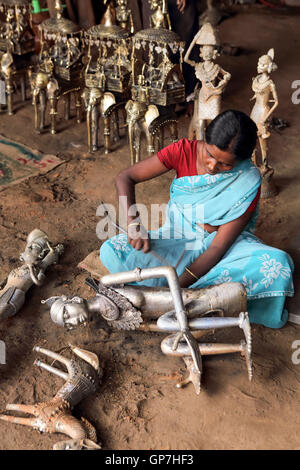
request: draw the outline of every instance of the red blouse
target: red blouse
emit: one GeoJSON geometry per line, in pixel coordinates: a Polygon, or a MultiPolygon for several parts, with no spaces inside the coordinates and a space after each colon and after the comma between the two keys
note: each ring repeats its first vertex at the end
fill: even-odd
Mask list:
{"type": "MultiPolygon", "coordinates": [[[[174,143],[159,151],[157,155],[162,164],[169,170],[174,169],[177,174],[177,179],[185,176],[193,176],[197,175],[196,161],[197,159],[197,140],[193,140],[189,141],[188,139],[184,138],[175,143],[174,143]]],[[[254,212],[260,197],[261,187],[259,187],[255,198],[252,202],[247,211],[254,212]]]]}

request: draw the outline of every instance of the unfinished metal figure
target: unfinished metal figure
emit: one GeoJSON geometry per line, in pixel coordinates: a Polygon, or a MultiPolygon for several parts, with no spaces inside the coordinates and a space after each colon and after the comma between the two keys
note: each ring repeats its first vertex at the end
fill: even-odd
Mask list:
{"type": "Polygon", "coordinates": [[[71,439],[59,442],[53,446],[53,450],[96,450],[101,448],[97,443],[97,437],[95,428],[83,417],[80,421],[72,415],[73,408],[83,400],[92,394],[96,392],[100,385],[102,374],[97,355],[89,351],[70,345],[69,347],[74,354],[74,358],[70,359],[49,350],[38,347],[33,347],[35,351],[63,364],[66,368],[67,372],[39,360],[34,361],[34,365],[44,369],[60,377],[65,380],[65,384],[61,387],[53,398],[46,402],[39,403],[34,405],[16,404],[10,404],[6,405],[6,410],[20,412],[26,414],[32,415],[32,417],[20,417],[7,414],[1,414],[0,419],[15,424],[20,424],[32,427],[42,433],[62,433],[71,438],[71,439]]]}
{"type": "Polygon", "coordinates": [[[25,294],[33,284],[40,286],[45,279],[45,270],[51,265],[57,263],[59,257],[63,251],[63,245],[52,246],[46,234],[40,230],[36,229],[29,234],[27,240],[27,244],[24,253],[21,254],[20,259],[25,262],[21,267],[14,269],[2,283],[0,293],[0,320],[13,316],[21,309],[25,301],[25,294]]]}
{"type": "Polygon", "coordinates": [[[201,89],[195,88],[194,95],[187,98],[188,101],[194,98],[194,113],[189,126],[188,135],[189,139],[203,140],[206,127],[221,111],[221,101],[224,90],[231,77],[231,75],[214,62],[218,54],[217,49],[219,42],[216,32],[209,23],[205,23],[194,38],[188,49],[184,58],[184,61],[194,67],[196,76],[201,83],[201,89]],[[200,46],[200,57],[204,60],[198,63],[188,59],[193,48],[196,44],[200,46]]]}
{"type": "Polygon", "coordinates": [[[257,71],[258,75],[252,80],[252,89],[255,95],[250,99],[255,100],[254,108],[253,106],[250,117],[254,120],[258,128],[258,137],[261,153],[261,162],[258,161],[256,149],[253,156],[254,162],[260,170],[263,178],[262,183],[262,192],[261,197],[266,198],[274,196],[278,193],[272,178],[275,170],[269,165],[267,140],[270,136],[268,121],[271,115],[278,105],[278,99],[275,85],[270,77],[270,73],[276,70],[277,66],[274,62],[274,49],[270,49],[267,54],[260,57],[258,61],[257,71]],[[271,107],[269,103],[273,103],[271,107]]]}
{"type": "Polygon", "coordinates": [[[162,266],[112,274],[102,277],[99,285],[89,279],[88,284],[96,290],[97,295],[88,300],[77,297],[52,297],[44,302],[49,306],[52,320],[57,324],[71,329],[90,321],[95,316],[100,315],[112,326],[118,329],[168,332],[173,334],[164,339],[161,346],[163,353],[183,357],[189,372],[189,377],[177,385],[180,387],[189,382],[193,382],[197,394],[200,393],[202,366],[201,355],[210,354],[221,354],[233,352],[239,352],[246,357],[249,379],[252,377],[251,358],[251,329],[247,314],[243,313],[246,309],[246,293],[244,288],[241,284],[235,283],[220,285],[204,289],[180,289],[178,278],[175,268],[168,266],[162,266]],[[200,338],[204,330],[229,327],[238,326],[243,330],[246,342],[242,341],[238,344],[218,344],[197,342],[195,338],[200,338]],[[160,277],[164,277],[168,280],[169,288],[153,288],[130,286],[119,287],[125,283],[160,277]],[[222,318],[210,316],[214,313],[218,315],[230,315],[230,317],[222,318]],[[146,322],[151,319],[156,322],[146,322]]]}

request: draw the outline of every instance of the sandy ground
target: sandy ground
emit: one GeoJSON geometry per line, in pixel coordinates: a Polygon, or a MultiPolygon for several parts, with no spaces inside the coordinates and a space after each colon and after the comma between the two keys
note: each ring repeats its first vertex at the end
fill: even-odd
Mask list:
{"type": "MultiPolygon", "coordinates": [[[[76,125],[75,120],[58,123],[62,132],[53,137],[46,133],[38,137],[33,131],[33,111],[29,102],[25,106],[21,104],[15,117],[0,116],[0,133],[44,152],[58,154],[66,161],[45,176],[33,178],[0,193],[1,280],[13,268],[19,265],[18,258],[24,247],[27,234],[37,226],[47,232],[52,241],[65,243],[65,252],[59,265],[49,270],[46,286],[31,289],[24,307],[16,316],[0,323],[0,338],[6,342],[8,364],[0,366],[0,410],[8,403],[32,403],[53,397],[62,380],[32,366],[35,356],[31,349],[35,344],[57,350],[70,342],[87,348],[98,354],[104,369],[103,383],[97,394],[81,404],[75,411],[77,416],[83,415],[95,425],[104,449],[299,449],[299,398],[300,366],[292,363],[292,342],[300,338],[300,328],[289,324],[279,331],[257,326],[253,327],[254,380],[249,384],[244,360],[237,355],[205,358],[203,385],[201,395],[196,397],[192,384],[182,390],[175,389],[176,380],[185,373],[181,359],[166,358],[160,351],[161,335],[138,332],[116,332],[108,328],[96,329],[91,326],[71,332],[65,332],[51,322],[48,309],[39,302],[52,295],[77,294],[87,297],[93,293],[84,285],[85,274],[75,268],[78,262],[99,245],[95,230],[97,222],[96,210],[101,198],[110,203],[117,202],[113,179],[115,175],[130,162],[128,146],[124,138],[111,154],[106,156],[100,151],[91,158],[87,153],[85,124],[76,125]]],[[[220,25],[222,41],[240,45],[243,53],[236,57],[222,57],[219,62],[233,74],[224,99],[224,108],[237,108],[250,113],[251,79],[256,73],[257,58],[271,47],[275,47],[275,55],[279,68],[273,77],[278,90],[280,105],[275,115],[289,121],[290,127],[279,133],[273,132],[270,141],[270,156],[276,172],[276,183],[281,191],[276,198],[262,202],[257,234],[266,242],[289,252],[297,263],[299,259],[299,158],[299,107],[291,103],[292,81],[300,79],[299,60],[299,14],[288,15],[281,12],[259,13],[246,10],[220,25]]],[[[55,442],[64,439],[59,435],[41,435],[29,428],[0,422],[0,449],[50,449],[55,442]]],[[[137,199],[145,204],[167,202],[172,175],[168,174],[138,188],[137,199]]],[[[221,341],[235,342],[241,338],[240,332],[235,329],[217,334],[221,341]]],[[[290,311],[300,313],[297,297],[290,302],[290,311]]],[[[180,136],[186,136],[187,122],[182,118],[180,122],[180,136]]],[[[296,290],[299,284],[299,269],[295,275],[296,290]]]]}

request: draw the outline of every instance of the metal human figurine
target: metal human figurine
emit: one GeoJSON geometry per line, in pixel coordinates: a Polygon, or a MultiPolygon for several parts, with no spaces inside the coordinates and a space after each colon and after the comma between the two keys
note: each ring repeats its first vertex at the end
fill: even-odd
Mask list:
{"type": "Polygon", "coordinates": [[[270,78],[270,73],[276,70],[277,66],[274,62],[274,49],[270,49],[267,54],[262,56],[259,58],[257,67],[258,75],[252,80],[252,90],[254,91],[254,95],[250,100],[256,100],[251,112],[251,117],[255,122],[258,128],[258,137],[261,153],[261,162],[258,161],[256,149],[253,155],[253,160],[260,170],[263,178],[262,185],[262,190],[261,197],[266,198],[274,196],[278,193],[272,178],[275,170],[269,165],[267,143],[270,133],[268,127],[268,120],[275,109],[278,105],[278,98],[274,82],[270,78]],[[269,107],[269,103],[273,103],[273,105],[269,107]]]}
{"type": "Polygon", "coordinates": [[[55,296],[44,301],[50,308],[51,320],[60,326],[72,329],[92,321],[93,318],[102,317],[111,326],[120,330],[138,330],[166,333],[171,333],[162,340],[161,347],[163,353],[172,356],[182,357],[187,367],[188,377],[176,385],[180,388],[191,381],[194,385],[196,393],[200,394],[202,366],[201,356],[208,354],[223,354],[239,352],[245,357],[250,381],[252,377],[251,348],[251,329],[247,313],[243,313],[246,306],[247,298],[244,286],[238,283],[227,283],[203,289],[181,289],[175,268],[168,266],[159,267],[140,269],[106,275],[102,277],[99,285],[92,279],[87,280],[89,286],[96,290],[96,296],[87,300],[79,297],[55,296]],[[204,343],[199,340],[210,329],[221,329],[238,327],[243,331],[245,340],[235,344],[219,343],[204,343]],[[158,277],[165,277],[170,287],[151,287],[123,285],[131,282],[158,277]],[[221,315],[216,317],[210,314],[221,315]],[[156,320],[151,322],[146,320],[156,320]]]}
{"type": "Polygon", "coordinates": [[[116,0],[116,19],[119,25],[123,28],[128,31],[132,34],[134,33],[134,27],[132,13],[130,8],[128,7],[127,0],[116,0]]]}
{"type": "MultiPolygon", "coordinates": [[[[186,53],[184,61],[195,68],[195,75],[201,83],[201,89],[195,88],[194,97],[194,113],[189,126],[188,135],[189,139],[203,140],[206,127],[221,111],[221,102],[222,94],[231,77],[231,74],[222,69],[219,65],[214,63],[218,54],[217,49],[219,42],[216,32],[209,23],[205,23],[195,36],[186,53]],[[200,46],[200,57],[204,60],[201,62],[195,62],[189,59],[192,49],[196,44],[200,46]]],[[[194,95],[190,95],[187,100],[191,99],[194,95]]]]}
{"type": "Polygon", "coordinates": [[[154,28],[165,28],[171,30],[171,24],[169,15],[166,3],[166,0],[150,0],[150,9],[156,11],[151,15],[150,20],[150,26],[154,28]]]}
{"type": "Polygon", "coordinates": [[[7,277],[0,285],[0,321],[15,315],[22,307],[25,301],[25,297],[26,293],[34,284],[40,286],[44,282],[46,269],[51,265],[57,263],[59,257],[63,252],[63,245],[52,246],[46,234],[39,229],[35,229],[29,235],[27,239],[27,244],[24,251],[20,257],[23,262],[23,265],[11,271],[7,277]]]}

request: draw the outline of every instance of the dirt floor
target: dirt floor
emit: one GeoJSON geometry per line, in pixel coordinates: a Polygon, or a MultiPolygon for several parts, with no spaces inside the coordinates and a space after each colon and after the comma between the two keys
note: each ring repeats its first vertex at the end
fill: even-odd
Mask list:
{"type": "MultiPolygon", "coordinates": [[[[67,124],[62,120],[59,125],[62,132],[53,137],[46,133],[38,137],[33,131],[33,110],[29,101],[25,106],[20,103],[16,116],[0,115],[0,133],[41,151],[60,155],[64,163],[45,176],[32,178],[0,193],[0,243],[1,280],[5,278],[8,272],[20,264],[18,257],[24,248],[27,234],[37,227],[47,232],[52,241],[65,243],[65,252],[59,265],[49,270],[47,281],[42,288],[34,287],[27,296],[26,305],[16,316],[0,323],[0,339],[5,341],[7,349],[7,365],[0,365],[0,409],[4,409],[6,403],[33,403],[51,398],[61,385],[62,380],[32,366],[37,355],[31,351],[35,344],[57,350],[69,343],[80,345],[98,354],[104,370],[103,382],[97,394],[83,402],[76,410],[76,415],[87,417],[96,427],[103,449],[299,449],[300,401],[300,365],[294,365],[291,360],[293,340],[300,340],[300,328],[289,323],[279,331],[253,325],[253,348],[254,378],[252,383],[248,382],[245,361],[237,355],[205,358],[202,393],[197,397],[191,384],[181,391],[175,388],[176,380],[185,373],[182,360],[165,357],[160,350],[161,335],[138,332],[118,332],[108,329],[93,329],[93,325],[68,333],[51,322],[48,309],[39,302],[52,295],[75,294],[87,297],[93,293],[83,284],[86,275],[76,267],[78,262],[100,244],[96,234],[96,209],[101,199],[109,203],[117,202],[113,179],[116,174],[130,163],[129,149],[125,139],[107,156],[101,151],[91,157],[87,152],[86,124],[77,125],[74,118],[67,124]]],[[[271,200],[262,200],[257,234],[266,242],[289,252],[296,263],[300,261],[299,220],[300,136],[300,107],[291,103],[292,81],[300,79],[299,58],[299,13],[288,14],[264,9],[245,9],[220,25],[221,40],[240,46],[243,52],[237,57],[220,57],[219,62],[233,75],[224,98],[224,108],[235,108],[250,113],[251,83],[259,56],[274,46],[278,70],[273,76],[278,92],[280,104],[274,115],[288,121],[291,126],[279,133],[274,131],[270,139],[270,156],[275,172],[279,195],[271,200]]],[[[59,435],[40,435],[30,428],[0,422],[0,449],[50,449],[55,442],[64,439],[59,435]]],[[[137,200],[146,204],[167,202],[169,185],[173,175],[168,174],[137,188],[137,200]]],[[[240,332],[235,329],[218,335],[219,340],[231,342],[242,338],[240,332]]],[[[290,301],[289,311],[300,314],[300,298],[290,301]]],[[[187,120],[180,118],[180,137],[186,136],[187,120]]],[[[299,268],[295,275],[295,288],[299,286],[299,268]]]]}

